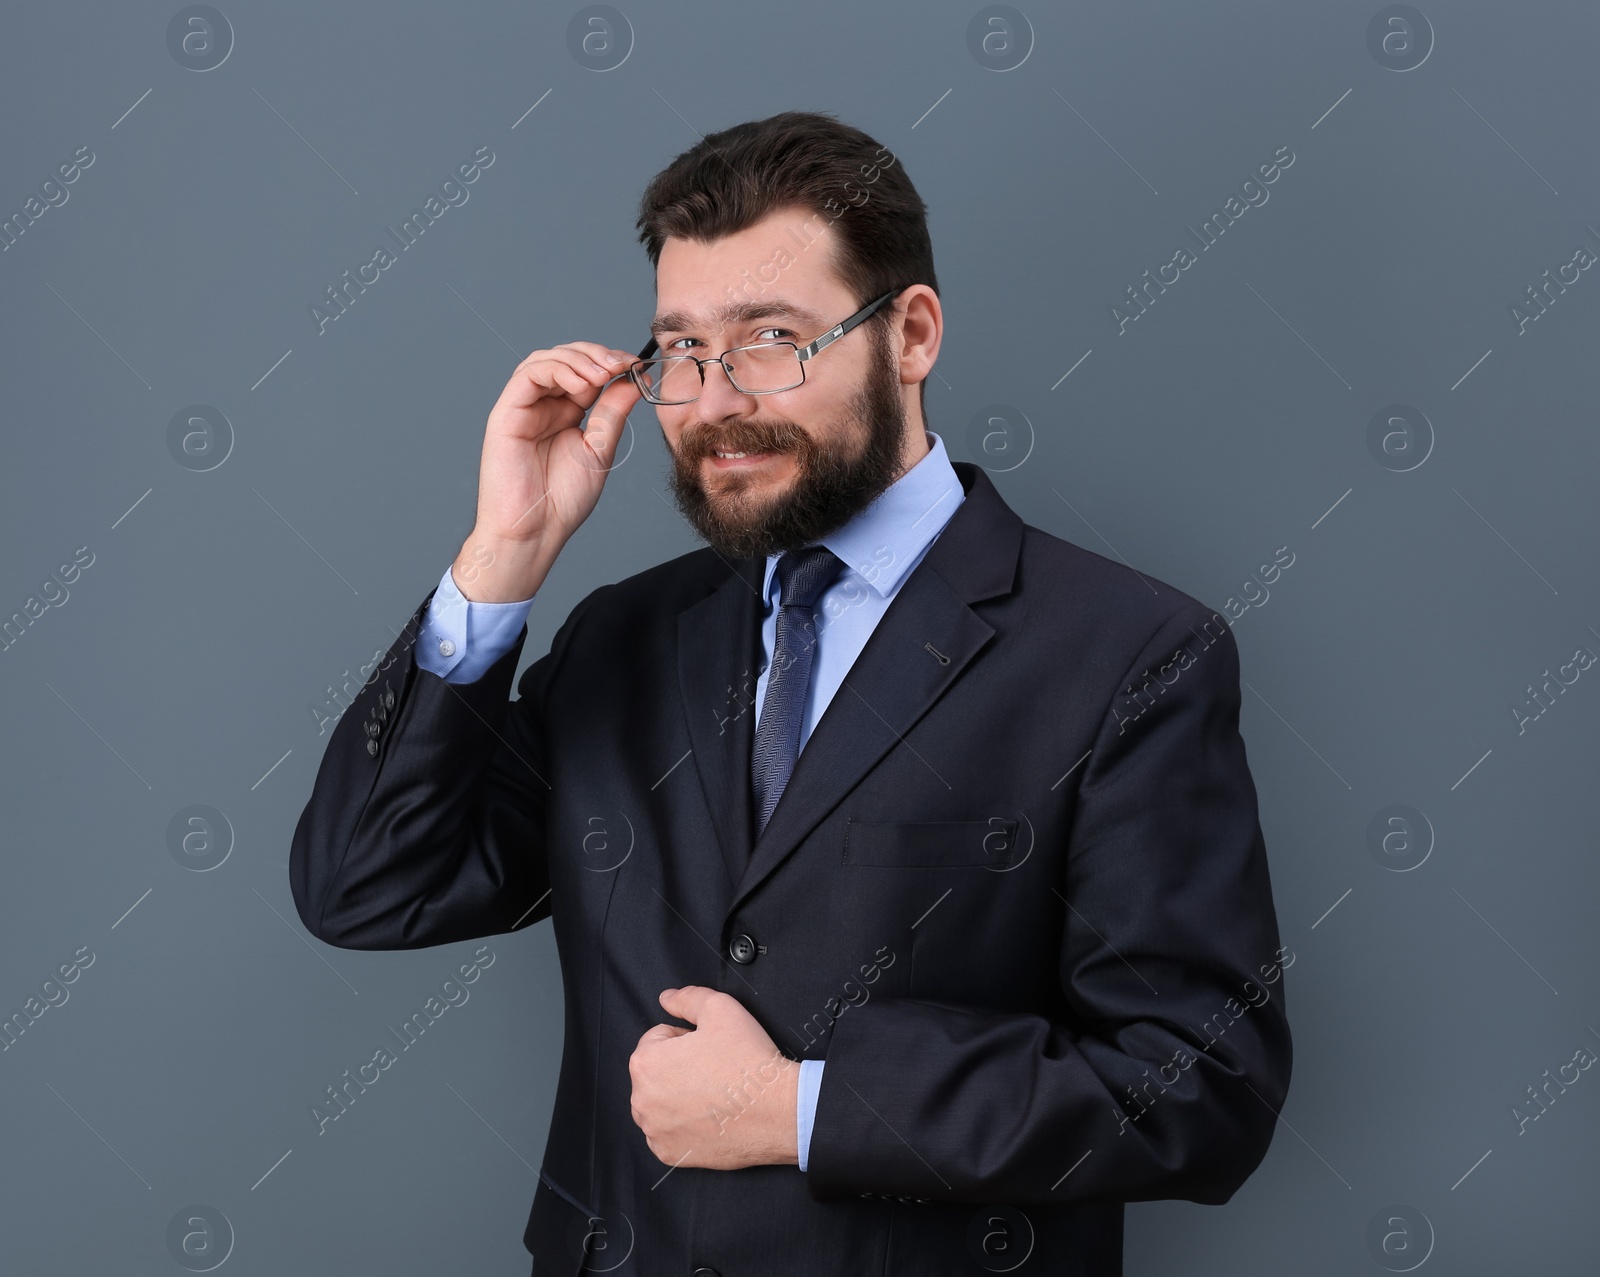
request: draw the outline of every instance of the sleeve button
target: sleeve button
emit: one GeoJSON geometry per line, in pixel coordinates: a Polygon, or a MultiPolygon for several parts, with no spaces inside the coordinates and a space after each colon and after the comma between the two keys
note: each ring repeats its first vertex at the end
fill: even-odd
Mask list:
{"type": "Polygon", "coordinates": [[[373,739],[369,739],[366,743],[366,748],[369,755],[375,757],[379,749],[377,741],[373,739]]]}

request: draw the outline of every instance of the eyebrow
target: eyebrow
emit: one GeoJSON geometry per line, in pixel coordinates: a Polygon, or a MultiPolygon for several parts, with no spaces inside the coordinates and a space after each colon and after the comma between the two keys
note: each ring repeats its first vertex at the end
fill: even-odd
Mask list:
{"type": "Polygon", "coordinates": [[[658,337],[667,332],[688,333],[696,328],[716,327],[719,321],[724,326],[736,326],[762,319],[778,317],[788,318],[820,329],[826,327],[826,321],[815,311],[781,299],[729,303],[713,312],[709,318],[684,311],[670,311],[657,316],[650,326],[652,336],[658,337]]]}

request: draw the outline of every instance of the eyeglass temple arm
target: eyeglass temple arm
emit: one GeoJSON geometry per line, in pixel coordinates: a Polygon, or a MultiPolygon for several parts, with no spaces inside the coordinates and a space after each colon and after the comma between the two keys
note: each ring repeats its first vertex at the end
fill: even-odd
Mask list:
{"type": "Polygon", "coordinates": [[[846,320],[797,350],[798,359],[803,362],[808,360],[863,322],[885,303],[895,296],[899,290],[890,290],[846,320]]]}

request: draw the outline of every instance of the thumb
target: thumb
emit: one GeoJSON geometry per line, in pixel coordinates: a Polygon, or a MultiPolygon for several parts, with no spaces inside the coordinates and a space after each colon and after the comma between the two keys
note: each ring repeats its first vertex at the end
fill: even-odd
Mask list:
{"type": "Polygon", "coordinates": [[[590,409],[583,430],[584,438],[599,467],[608,470],[613,466],[619,443],[626,430],[628,413],[642,398],[639,390],[630,377],[624,376],[608,385],[590,409]]]}
{"type": "Polygon", "coordinates": [[[664,989],[659,996],[660,1003],[667,1012],[677,1018],[698,1026],[702,1023],[709,1001],[718,996],[715,990],[700,986],[686,986],[679,988],[664,989]]]}

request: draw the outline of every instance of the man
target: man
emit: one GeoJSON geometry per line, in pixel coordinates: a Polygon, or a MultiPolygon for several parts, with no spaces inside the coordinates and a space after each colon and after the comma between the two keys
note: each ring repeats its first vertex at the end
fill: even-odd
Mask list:
{"type": "Polygon", "coordinates": [[[517,930],[551,917],[565,981],[565,1038],[555,1111],[524,1239],[541,1274],[598,1271],[744,1277],[1012,1272],[1120,1273],[1123,1201],[1168,1198],[1223,1204],[1262,1160],[1287,1089],[1291,1047],[1279,981],[1283,966],[1253,785],[1238,728],[1238,652],[1226,622],[1185,593],[1022,523],[978,466],[950,461],[920,402],[943,332],[923,201],[887,149],[826,115],[791,112],[714,134],[676,159],[647,188],[638,225],[656,271],[655,343],[640,356],[583,340],[535,352],[517,368],[487,420],[475,530],[334,731],[291,849],[292,894],[311,934],[346,949],[411,949],[517,930]],[[583,598],[508,697],[539,584],[601,494],[629,408],[654,403],[681,512],[709,544],[583,598]]]}

